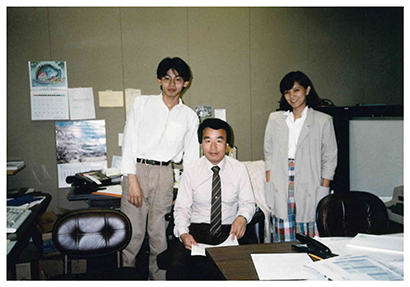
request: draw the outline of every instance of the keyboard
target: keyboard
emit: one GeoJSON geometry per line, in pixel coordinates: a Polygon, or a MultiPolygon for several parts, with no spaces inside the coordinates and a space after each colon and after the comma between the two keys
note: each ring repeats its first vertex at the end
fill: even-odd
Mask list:
{"type": "Polygon", "coordinates": [[[26,209],[13,206],[7,206],[7,233],[15,233],[19,228],[31,214],[31,210],[26,209]]]}

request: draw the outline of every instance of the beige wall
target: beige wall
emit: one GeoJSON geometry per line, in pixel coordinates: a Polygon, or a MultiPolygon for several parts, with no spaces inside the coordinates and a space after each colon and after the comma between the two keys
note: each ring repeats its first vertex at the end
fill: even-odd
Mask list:
{"type": "Polygon", "coordinates": [[[234,130],[235,144],[239,148],[239,160],[263,160],[263,141],[265,125],[270,112],[275,111],[280,95],[277,87],[282,77],[291,70],[302,70],[309,75],[321,97],[332,100],[338,107],[358,104],[403,103],[403,8],[226,8],[116,8],[7,8],[7,158],[13,159],[19,158],[25,160],[27,167],[18,174],[8,178],[9,187],[29,186],[53,194],[52,206],[59,205],[68,208],[78,208],[82,203],[69,203],[66,199],[67,189],[58,189],[55,144],[54,121],[31,121],[28,73],[28,61],[54,60],[67,62],[69,87],[92,87],[94,91],[97,119],[106,119],[108,162],[110,166],[112,155],[121,155],[121,149],[118,145],[118,134],[122,132],[125,120],[124,108],[98,108],[98,91],[138,88],[145,94],[156,94],[160,92],[156,78],[156,69],[160,60],[167,56],[179,56],[188,62],[193,72],[192,84],[183,97],[184,102],[192,108],[201,105],[210,105],[214,108],[226,108],[227,120],[234,130]]]}

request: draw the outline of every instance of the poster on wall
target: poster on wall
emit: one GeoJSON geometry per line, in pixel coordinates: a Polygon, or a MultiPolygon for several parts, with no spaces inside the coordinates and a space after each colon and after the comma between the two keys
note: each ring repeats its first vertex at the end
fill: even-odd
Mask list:
{"type": "Polygon", "coordinates": [[[62,61],[45,61],[35,62],[29,61],[30,87],[31,90],[48,89],[68,89],[66,62],[62,61]]]}
{"type": "Polygon", "coordinates": [[[57,159],[58,175],[58,180],[59,188],[70,187],[66,182],[66,177],[74,175],[80,172],[84,172],[92,170],[107,170],[107,158],[106,137],[105,120],[90,120],[88,121],[55,121],[57,159]]]}

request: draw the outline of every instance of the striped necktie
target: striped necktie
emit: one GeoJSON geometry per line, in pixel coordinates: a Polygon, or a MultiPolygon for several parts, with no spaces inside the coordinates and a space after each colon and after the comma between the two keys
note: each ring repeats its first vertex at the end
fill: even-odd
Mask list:
{"type": "Polygon", "coordinates": [[[222,223],[221,216],[221,185],[219,173],[220,168],[217,166],[213,166],[212,169],[213,173],[212,183],[212,187],[211,216],[210,231],[213,237],[214,236],[219,237],[221,233],[221,221],[222,223]]]}

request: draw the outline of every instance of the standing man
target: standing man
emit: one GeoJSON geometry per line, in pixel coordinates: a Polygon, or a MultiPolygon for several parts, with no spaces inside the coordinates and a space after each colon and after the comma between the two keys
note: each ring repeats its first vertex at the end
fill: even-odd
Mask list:
{"type": "Polygon", "coordinates": [[[196,139],[196,134],[199,123],[198,117],[194,111],[182,103],[180,96],[182,92],[189,84],[191,73],[187,64],[181,58],[165,58],[160,63],[157,70],[157,79],[162,91],[161,95],[143,96],[137,96],[129,112],[124,130],[121,171],[124,176],[122,187],[121,210],[130,218],[133,231],[131,242],[123,252],[123,260],[124,266],[136,266],[136,257],[142,245],[146,232],[148,233],[150,253],[149,260],[149,279],[158,280],[165,280],[165,271],[158,268],[157,263],[157,256],[167,248],[166,233],[167,223],[164,216],[171,211],[173,196],[173,171],[171,161],[176,163],[182,160],[185,167],[199,158],[199,145],[196,139]]]}
{"type": "Polygon", "coordinates": [[[216,245],[225,241],[230,234],[239,239],[243,236],[246,230],[247,223],[251,221],[255,212],[255,202],[246,167],[236,159],[225,156],[228,146],[231,142],[231,131],[229,126],[226,122],[219,119],[205,119],[199,127],[198,132],[198,138],[204,152],[204,156],[184,170],[180,184],[174,211],[175,224],[174,233],[179,240],[174,241],[173,252],[170,266],[167,272],[167,279],[180,280],[184,279],[193,280],[197,279],[201,280],[218,279],[218,270],[209,262],[209,258],[201,256],[192,256],[190,251],[193,245],[201,243],[216,245]]]}

